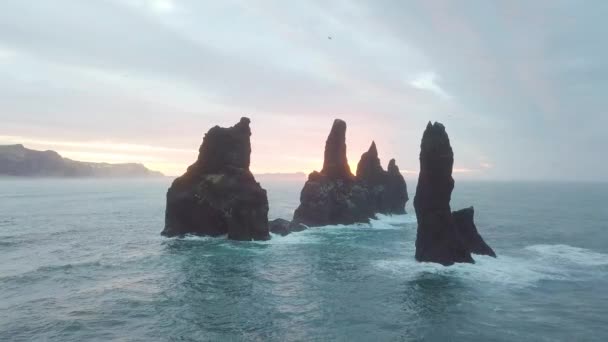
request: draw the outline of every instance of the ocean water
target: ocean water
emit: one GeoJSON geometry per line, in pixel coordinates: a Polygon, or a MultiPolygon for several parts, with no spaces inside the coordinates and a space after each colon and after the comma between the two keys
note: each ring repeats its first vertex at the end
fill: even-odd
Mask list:
{"type": "MultiPolygon", "coordinates": [[[[336,226],[313,229],[264,242],[235,242],[220,238],[193,237],[168,239],[158,235],[163,228],[165,191],[171,180],[28,180],[0,179],[0,341],[327,341],[608,341],[608,184],[547,183],[456,183],[452,204],[454,209],[475,205],[478,230],[499,255],[498,259],[476,256],[476,265],[441,266],[413,261],[416,222],[414,214],[381,217],[368,225],[336,226]]],[[[290,217],[298,202],[301,180],[262,181],[269,194],[272,217],[290,217]]],[[[416,187],[409,181],[410,192],[416,187]]]]}

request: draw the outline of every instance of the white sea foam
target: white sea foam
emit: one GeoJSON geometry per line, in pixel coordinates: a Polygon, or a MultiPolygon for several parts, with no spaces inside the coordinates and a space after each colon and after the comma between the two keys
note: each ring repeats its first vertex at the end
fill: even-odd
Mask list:
{"type": "Polygon", "coordinates": [[[227,235],[223,235],[215,237],[207,236],[189,235],[185,235],[187,236],[175,238],[177,239],[189,241],[212,241],[216,239],[227,239],[227,235]]]}
{"type": "Polygon", "coordinates": [[[289,245],[294,244],[314,244],[320,242],[319,238],[313,235],[310,230],[305,230],[300,232],[296,232],[283,236],[276,234],[271,233],[271,239],[266,241],[260,241],[254,242],[259,244],[280,245],[285,244],[289,245]]]}
{"type": "Polygon", "coordinates": [[[542,245],[534,245],[526,247],[525,249],[534,253],[538,254],[541,258],[546,259],[552,262],[565,262],[585,266],[599,266],[608,265],[608,254],[599,253],[587,249],[560,244],[552,245],[540,244],[542,245]]]}
{"type": "Polygon", "coordinates": [[[408,279],[414,279],[426,274],[434,274],[454,277],[473,282],[489,282],[518,287],[523,286],[532,286],[542,280],[557,280],[574,281],[593,276],[597,271],[597,266],[608,265],[608,255],[581,248],[564,245],[535,245],[526,247],[524,251],[532,251],[531,255],[519,256],[499,255],[498,259],[486,256],[474,255],[475,264],[457,264],[447,267],[433,263],[420,263],[415,261],[413,255],[413,246],[408,246],[412,253],[412,257],[405,259],[382,260],[375,262],[374,266],[385,271],[389,274],[408,279]]]}
{"type": "Polygon", "coordinates": [[[340,224],[334,225],[329,225],[312,228],[313,229],[318,229],[331,232],[343,232],[347,230],[351,230],[354,231],[362,229],[402,229],[404,225],[408,224],[415,223],[416,219],[415,215],[408,214],[400,215],[388,215],[378,214],[376,219],[371,219],[369,223],[358,223],[347,225],[340,224]]]}
{"type": "Polygon", "coordinates": [[[399,225],[412,223],[416,223],[416,216],[413,214],[393,215],[389,215],[377,214],[377,220],[370,220],[373,222],[380,222],[392,225],[399,225]]]}

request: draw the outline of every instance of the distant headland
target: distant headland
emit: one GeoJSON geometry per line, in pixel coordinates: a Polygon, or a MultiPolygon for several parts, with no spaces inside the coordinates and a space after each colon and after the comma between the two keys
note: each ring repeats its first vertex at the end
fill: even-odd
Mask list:
{"type": "Polygon", "coordinates": [[[153,171],[138,163],[126,163],[116,164],[87,162],[77,161],[62,157],[58,152],[50,150],[42,151],[29,149],[20,144],[14,145],[0,145],[0,176],[27,177],[49,177],[68,178],[89,177],[94,178],[149,177],[161,177],[164,175],[157,171],[153,171]]]}

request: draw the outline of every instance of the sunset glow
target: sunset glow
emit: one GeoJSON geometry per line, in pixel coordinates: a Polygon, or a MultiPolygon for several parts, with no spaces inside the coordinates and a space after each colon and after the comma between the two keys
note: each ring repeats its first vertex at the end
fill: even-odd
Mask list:
{"type": "MultiPolygon", "coordinates": [[[[441,121],[447,128],[455,153],[455,173],[465,177],[489,179],[603,178],[608,172],[605,165],[597,165],[598,147],[607,145],[601,129],[606,124],[599,93],[602,78],[586,78],[605,62],[604,52],[569,39],[560,42],[577,48],[547,49],[554,37],[560,37],[562,18],[558,12],[547,18],[531,4],[494,4],[485,16],[450,2],[392,4],[398,8],[390,11],[374,3],[251,3],[238,0],[233,3],[160,0],[78,2],[79,18],[113,18],[84,25],[57,5],[42,3],[34,7],[15,1],[0,16],[0,94],[0,144],[20,143],[34,149],[54,149],[69,158],[100,162],[138,162],[170,175],[179,175],[193,162],[205,132],[215,125],[231,126],[243,116],[252,118],[252,169],[257,172],[309,172],[320,167],[324,143],[334,118],[346,120],[348,156],[353,172],[361,155],[375,139],[383,166],[393,157],[407,176],[416,174],[421,135],[428,121],[441,121]],[[486,17],[505,12],[500,21],[518,28],[507,32],[497,31],[486,17]],[[588,120],[572,120],[573,113],[583,113],[588,120]],[[511,45],[503,51],[495,42],[508,41],[511,45]],[[543,19],[543,29],[526,27],[543,19]],[[535,127],[544,127],[540,136],[535,127]]],[[[602,41],[592,34],[585,42],[602,41]]]]}

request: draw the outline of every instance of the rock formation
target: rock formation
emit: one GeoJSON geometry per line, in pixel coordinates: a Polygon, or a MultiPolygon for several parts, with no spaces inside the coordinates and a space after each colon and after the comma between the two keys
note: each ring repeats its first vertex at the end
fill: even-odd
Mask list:
{"type": "Polygon", "coordinates": [[[405,213],[405,204],[408,198],[405,182],[393,160],[389,165],[389,171],[382,170],[376,146],[373,141],[368,151],[363,154],[357,168],[357,177],[352,174],[347,160],[345,139],[346,131],[346,122],[336,118],[326,142],[323,167],[320,172],[315,171],[310,174],[301,193],[301,203],[295,212],[292,225],[301,223],[310,226],[320,226],[334,224],[350,224],[360,222],[369,222],[369,218],[374,218],[376,213],[398,214],[405,213]]]}
{"type": "Polygon", "coordinates": [[[463,262],[474,263],[469,250],[465,244],[454,222],[450,208],[451,193],[454,187],[454,181],[452,177],[453,159],[453,153],[448,136],[443,125],[439,123],[432,124],[429,122],[423,135],[420,156],[420,169],[414,204],[418,222],[415,257],[419,261],[434,262],[446,265],[450,265],[457,262],[463,262]]]}
{"type": "Polygon", "coordinates": [[[269,229],[271,233],[280,235],[285,236],[293,232],[301,231],[307,229],[306,225],[291,222],[281,218],[269,221],[269,229]]]}
{"type": "Polygon", "coordinates": [[[333,124],[325,146],[323,167],[320,173],[329,179],[336,180],[353,180],[354,176],[351,172],[347,159],[345,138],[346,140],[346,123],[342,120],[336,119],[333,124]]]}
{"type": "Polygon", "coordinates": [[[294,213],[294,225],[299,223],[309,226],[320,226],[334,224],[350,224],[360,222],[369,222],[369,218],[374,217],[373,206],[370,201],[368,190],[355,180],[347,161],[345,137],[346,129],[346,123],[339,119],[335,119],[331,131],[327,139],[325,148],[323,169],[319,172],[315,171],[310,174],[302,190],[300,198],[301,203],[294,213]]]}
{"type": "Polygon", "coordinates": [[[270,223],[269,224],[269,231],[274,234],[277,234],[283,236],[287,235],[290,233],[289,226],[291,222],[287,220],[280,218],[268,222],[270,223]]]}
{"type": "Polygon", "coordinates": [[[405,205],[408,199],[406,183],[397,166],[394,159],[389,162],[388,171],[383,170],[379,159],[375,142],[372,142],[369,150],[362,155],[357,167],[356,179],[364,185],[368,190],[371,202],[374,208],[374,212],[386,214],[405,214],[405,205]]]}
{"type": "Polygon", "coordinates": [[[251,132],[248,118],[241,118],[240,122],[230,128],[212,127],[206,135],[200,148],[197,161],[189,167],[186,173],[174,181],[167,193],[167,203],[165,217],[165,228],[161,234],[168,236],[177,236],[189,234],[217,236],[227,234],[230,239],[241,240],[264,240],[269,238],[268,221],[268,202],[266,192],[256,181],[249,169],[251,148],[250,141],[251,132]]]}
{"type": "Polygon", "coordinates": [[[385,196],[385,209],[387,213],[401,214],[405,214],[405,205],[409,199],[407,191],[407,186],[404,178],[395,162],[395,159],[391,159],[387,169],[387,184],[385,196]]]}
{"type": "Polygon", "coordinates": [[[471,207],[459,210],[452,213],[455,224],[466,246],[472,254],[485,255],[496,257],[496,255],[492,248],[485,242],[478,232],[474,222],[474,208],[471,207]]]}
{"type": "Polygon", "coordinates": [[[414,203],[418,224],[416,244],[416,259],[419,261],[436,262],[447,266],[459,262],[475,263],[470,253],[488,255],[496,257],[495,253],[485,242],[479,234],[473,220],[474,212],[473,207],[451,212],[450,205],[451,194],[454,187],[454,181],[452,177],[453,160],[453,153],[448,136],[442,124],[429,122],[423,135],[420,156],[420,171],[414,203]]]}

